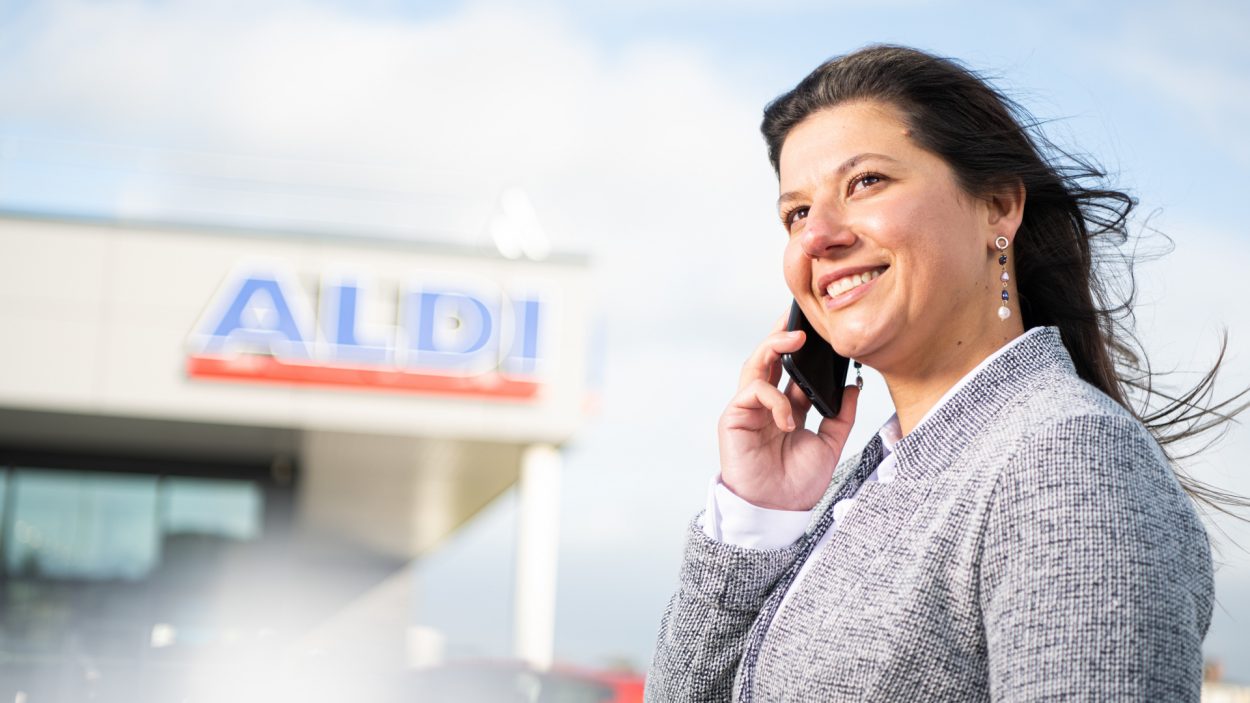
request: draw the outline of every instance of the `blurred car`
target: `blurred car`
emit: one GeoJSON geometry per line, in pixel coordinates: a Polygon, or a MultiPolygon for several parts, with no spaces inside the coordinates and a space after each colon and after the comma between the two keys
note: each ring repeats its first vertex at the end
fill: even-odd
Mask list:
{"type": "Polygon", "coordinates": [[[412,700],[433,703],[643,703],[644,678],[641,674],[615,671],[601,671],[560,664],[546,670],[539,670],[524,662],[511,660],[463,660],[417,671],[413,675],[412,700]]]}

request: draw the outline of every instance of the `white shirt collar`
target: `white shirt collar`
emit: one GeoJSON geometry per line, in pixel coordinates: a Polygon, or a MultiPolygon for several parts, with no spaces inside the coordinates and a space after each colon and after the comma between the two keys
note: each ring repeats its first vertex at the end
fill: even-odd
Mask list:
{"type": "MultiPolygon", "coordinates": [[[[1038,326],[1029,329],[1019,336],[1011,340],[987,357],[958,381],[934,404],[917,425],[918,427],[931,417],[942,405],[996,358],[1024,339],[1045,328],[1038,326]]],[[[879,431],[883,444],[883,456],[889,456],[897,442],[901,440],[902,434],[897,414],[895,412],[879,431]]]]}

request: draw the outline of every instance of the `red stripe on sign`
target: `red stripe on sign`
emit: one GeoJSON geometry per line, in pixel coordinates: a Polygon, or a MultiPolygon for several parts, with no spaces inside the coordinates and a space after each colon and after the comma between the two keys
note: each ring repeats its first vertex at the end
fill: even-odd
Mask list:
{"type": "Polygon", "coordinates": [[[537,382],[509,379],[498,374],[464,377],[424,374],[392,369],[369,369],[285,363],[273,357],[246,355],[230,358],[193,355],[187,358],[187,373],[191,378],[347,388],[408,393],[464,396],[511,400],[532,400],[540,386],[537,382]]]}

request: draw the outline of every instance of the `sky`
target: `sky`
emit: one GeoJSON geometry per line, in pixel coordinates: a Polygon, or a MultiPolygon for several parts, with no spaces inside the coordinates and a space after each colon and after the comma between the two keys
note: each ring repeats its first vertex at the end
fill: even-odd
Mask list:
{"type": "MultiPolygon", "coordinates": [[[[1139,267],[1138,327],[1157,370],[1178,370],[1177,383],[1210,365],[1226,328],[1230,350],[1219,385],[1225,394],[1250,384],[1247,241],[1242,232],[1250,183],[1250,8],[1238,2],[1028,3],[892,0],[868,4],[798,0],[641,0],[629,3],[521,2],[304,2],[0,0],[0,208],[363,233],[482,245],[493,206],[505,188],[524,188],[555,249],[586,254],[596,280],[598,412],[565,448],[556,658],[591,665],[626,662],[645,668],[665,602],[675,585],[683,537],[717,468],[715,422],[734,390],[740,365],[789,302],[780,268],[784,234],[772,210],[777,188],[757,130],[763,106],[825,59],[874,42],[900,43],[961,59],[1031,110],[1058,143],[1095,158],[1141,201],[1133,227],[1153,259],[1139,267]]],[[[446,628],[457,652],[507,653],[515,500],[510,494],[491,506],[423,566],[428,622],[446,628]],[[466,608],[470,591],[494,606],[466,608]]],[[[1212,520],[1217,547],[1217,607],[1205,650],[1233,677],[1250,682],[1250,528],[1232,520],[1212,520]]],[[[1239,425],[1188,470],[1229,490],[1250,494],[1247,431],[1239,425]]],[[[881,378],[866,368],[866,391],[851,446],[861,445],[892,412],[881,378]]]]}

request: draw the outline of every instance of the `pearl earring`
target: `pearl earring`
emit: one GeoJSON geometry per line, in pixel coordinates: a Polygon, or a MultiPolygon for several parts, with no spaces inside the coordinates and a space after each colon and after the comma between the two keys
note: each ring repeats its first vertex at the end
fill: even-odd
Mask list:
{"type": "Polygon", "coordinates": [[[861,371],[862,367],[862,363],[858,361],[854,361],[854,367],[856,371],[856,381],[855,381],[857,389],[862,390],[863,386],[863,380],[861,371]]]}
{"type": "Polygon", "coordinates": [[[998,260],[1001,268],[1000,280],[1002,284],[1001,297],[1001,304],[997,311],[1000,320],[1006,321],[1011,316],[1011,311],[1007,304],[1009,299],[1008,284],[1010,277],[1006,269],[1007,259],[1006,251],[1009,244],[1008,238],[1002,236],[998,236],[995,241],[995,245],[999,249],[1000,253],[998,260]]]}

